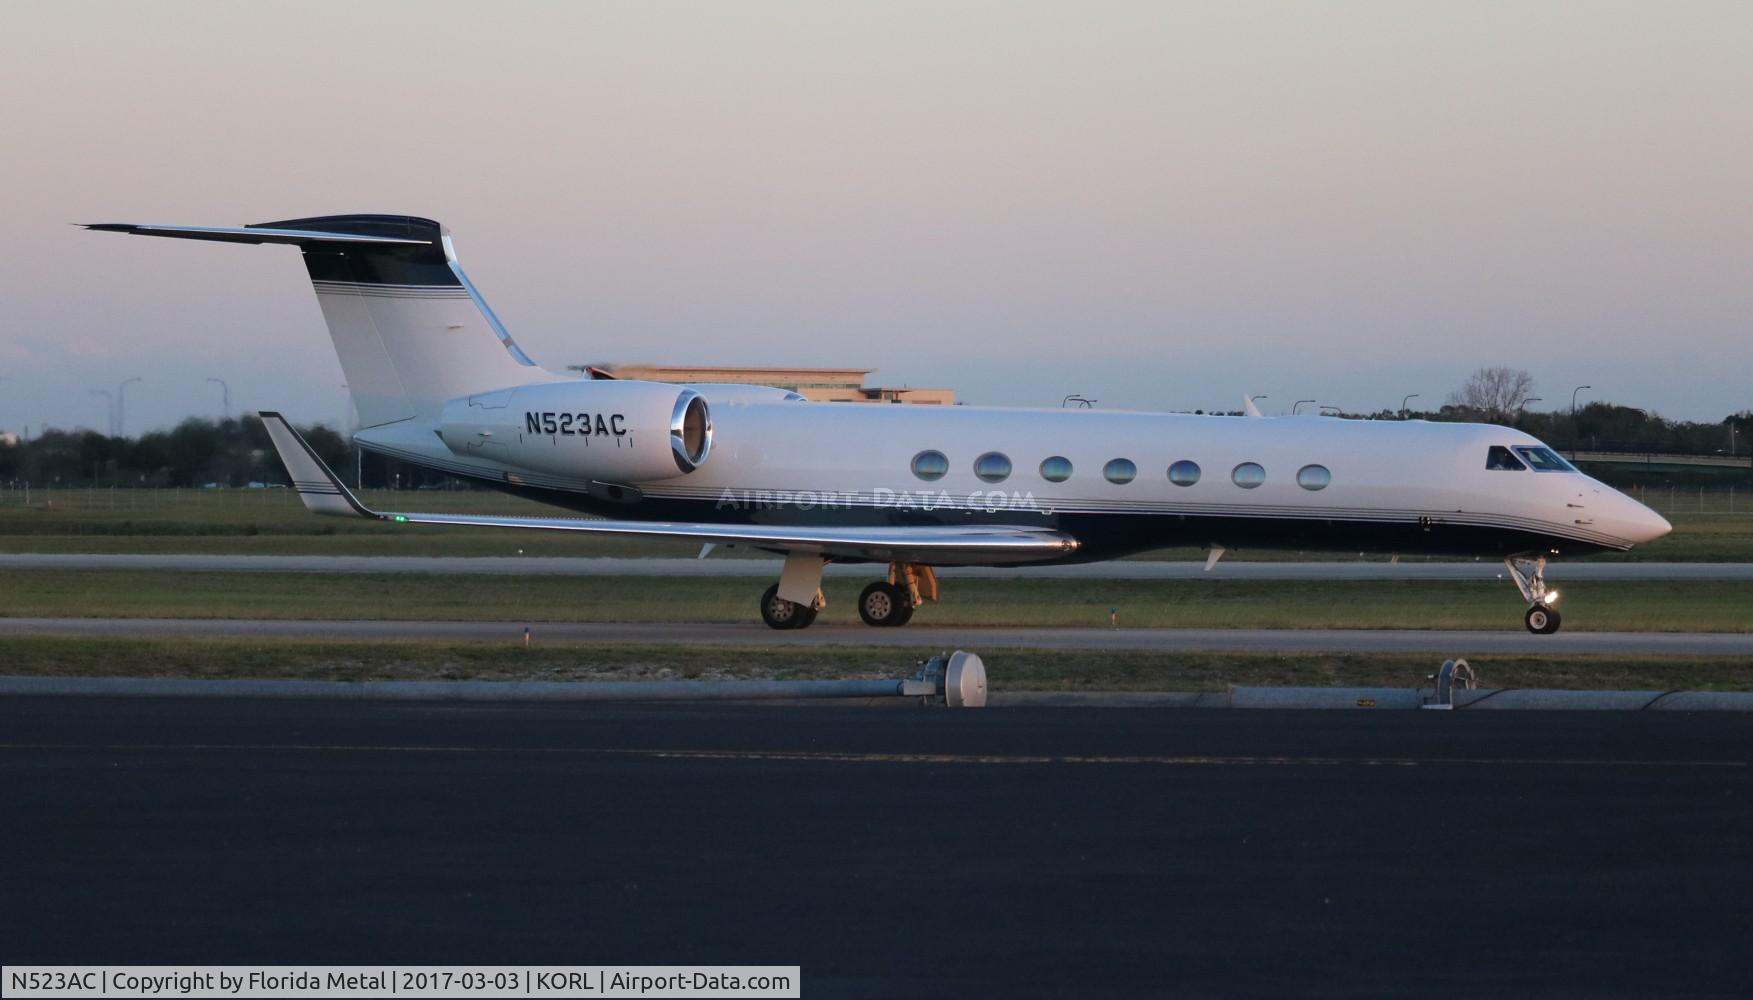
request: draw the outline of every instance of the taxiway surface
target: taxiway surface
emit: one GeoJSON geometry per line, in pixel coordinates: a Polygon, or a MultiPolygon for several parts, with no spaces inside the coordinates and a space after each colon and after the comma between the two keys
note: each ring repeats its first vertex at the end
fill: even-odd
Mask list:
{"type": "MultiPolygon", "coordinates": [[[[1566,632],[1539,636],[1509,627],[1502,630],[1203,629],[945,627],[910,626],[892,629],[819,624],[805,630],[777,632],[759,624],[527,622],[534,641],[635,644],[830,647],[855,645],[935,649],[965,648],[977,651],[996,648],[1227,651],[1398,652],[1469,656],[1490,653],[1559,654],[1753,655],[1753,633],[1566,632]]],[[[165,636],[386,640],[521,641],[526,623],[446,621],[96,618],[17,618],[0,618],[1,635],[165,636]]]]}
{"type": "Polygon", "coordinates": [[[0,949],[9,963],[801,964],[804,996],[1091,995],[1747,996],[1753,983],[1742,949],[1753,855],[1753,720],[1738,716],[1535,713],[1210,712],[1151,709],[948,709],[831,707],[482,704],[0,698],[0,949]]]}

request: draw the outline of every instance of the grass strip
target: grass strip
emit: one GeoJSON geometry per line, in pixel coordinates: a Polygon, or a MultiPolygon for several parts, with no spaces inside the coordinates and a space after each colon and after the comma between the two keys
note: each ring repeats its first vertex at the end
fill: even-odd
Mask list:
{"type": "MultiPolygon", "coordinates": [[[[673,622],[737,623],[754,621],[762,582],[736,578],[455,576],[431,574],[246,574],[202,572],[31,570],[0,574],[0,615],[16,617],[115,617],[436,620],[527,622],[673,622]]],[[[1100,627],[1114,622],[1123,627],[1520,629],[1521,602],[1511,583],[1429,581],[1035,580],[951,580],[942,603],[925,605],[912,620],[918,625],[1100,627]]],[[[1564,587],[1564,627],[1569,630],[1741,632],[1753,628],[1753,581],[1598,581],[1564,587]]],[[[861,580],[829,579],[821,622],[854,624],[861,580]]]]}

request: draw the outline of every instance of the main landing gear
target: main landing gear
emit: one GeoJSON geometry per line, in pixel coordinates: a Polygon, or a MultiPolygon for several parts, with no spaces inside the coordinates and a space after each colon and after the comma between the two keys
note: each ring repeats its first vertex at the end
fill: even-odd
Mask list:
{"type": "Polygon", "coordinates": [[[887,579],[869,584],[860,594],[858,608],[861,619],[868,625],[875,627],[896,627],[904,625],[910,620],[915,609],[924,602],[939,600],[939,586],[933,570],[929,566],[907,563],[891,563],[887,579]]]}
{"type": "Polygon", "coordinates": [[[760,609],[762,619],[771,629],[784,630],[805,628],[812,624],[825,600],[820,597],[808,604],[792,602],[778,596],[779,584],[773,584],[761,596],[760,609]]]}
{"type": "Polygon", "coordinates": [[[1546,559],[1543,555],[1538,557],[1518,556],[1505,557],[1504,564],[1529,606],[1523,616],[1526,629],[1535,634],[1552,634],[1558,631],[1562,620],[1556,605],[1560,592],[1548,587],[1544,579],[1546,559]]]}
{"type": "MultiPolygon", "coordinates": [[[[807,628],[827,602],[820,589],[822,570],[825,562],[819,555],[796,554],[788,556],[779,582],[766,590],[759,601],[762,621],[774,630],[807,628]]],[[[919,604],[939,599],[939,585],[933,569],[925,565],[896,562],[890,564],[887,579],[873,582],[862,591],[858,600],[859,615],[868,626],[891,627],[907,624],[919,604]]]]}

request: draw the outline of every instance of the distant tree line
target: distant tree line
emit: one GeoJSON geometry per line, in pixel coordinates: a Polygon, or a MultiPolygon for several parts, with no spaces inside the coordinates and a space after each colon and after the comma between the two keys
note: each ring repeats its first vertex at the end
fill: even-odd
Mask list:
{"type": "MultiPolygon", "coordinates": [[[[90,430],[47,429],[33,438],[0,443],[0,483],[27,482],[37,486],[199,487],[243,487],[251,484],[284,485],[289,481],[260,420],[254,416],[217,420],[190,417],[172,428],[152,431],[134,438],[107,435],[90,430]]],[[[317,424],[298,428],[312,448],[351,485],[363,470],[365,486],[402,485],[411,487],[447,478],[368,454],[361,470],[348,437],[325,425],[317,424]]]]}
{"type": "MultiPolygon", "coordinates": [[[[1592,402],[1573,411],[1560,408],[1532,411],[1526,408],[1535,398],[1535,383],[1529,372],[1502,366],[1477,368],[1438,411],[1412,414],[1422,419],[1506,424],[1536,436],[1561,450],[1702,455],[1746,455],[1752,453],[1747,435],[1753,428],[1753,410],[1743,411],[1716,422],[1673,421],[1643,409],[1607,402],[1592,402]]],[[[1378,417],[1396,416],[1385,412],[1372,415],[1378,417]]]]}

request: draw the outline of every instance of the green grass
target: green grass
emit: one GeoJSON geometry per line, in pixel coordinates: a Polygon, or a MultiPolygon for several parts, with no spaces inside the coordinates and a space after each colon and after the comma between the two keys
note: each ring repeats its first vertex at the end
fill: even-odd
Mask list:
{"type": "MultiPolygon", "coordinates": [[[[35,570],[0,574],[0,614],[15,617],[138,617],[616,622],[753,622],[762,581],[732,578],[458,576],[418,574],[272,574],[190,572],[35,570]]],[[[997,580],[948,581],[943,603],[922,607],[912,620],[919,625],[996,626],[1107,626],[1112,608],[1118,625],[1130,627],[1517,629],[1523,605],[1508,582],[997,580]]],[[[1753,628],[1753,581],[1598,581],[1564,588],[1566,630],[1745,631],[1753,628]]],[[[821,624],[857,623],[854,601],[865,580],[830,578],[821,624]]]]}
{"type": "MultiPolygon", "coordinates": [[[[522,680],[823,679],[899,677],[915,671],[917,659],[900,650],[857,646],[815,650],[783,646],[737,647],[514,643],[334,641],[178,638],[138,639],[36,636],[9,639],[3,673],[14,676],[116,676],[209,679],[418,680],[522,680]]],[[[1047,691],[1222,690],[1227,686],[1422,686],[1436,666],[1435,658],[1398,654],[1296,654],[994,649],[980,649],[994,691],[1047,691]]],[[[1753,691],[1753,664],[1731,658],[1685,657],[1514,656],[1469,658],[1484,687],[1753,691]]]]}
{"type": "MultiPolygon", "coordinates": [[[[17,492],[0,491],[0,552],[188,554],[505,556],[518,554],[552,556],[692,557],[700,547],[691,542],[582,537],[564,533],[385,524],[361,519],[325,517],[308,513],[291,490],[141,490],[34,490],[29,507],[17,492]]],[[[1592,557],[1609,561],[1753,561],[1753,496],[1745,496],[1736,513],[1672,513],[1673,534],[1627,553],[1592,557]]],[[[365,491],[364,502],[386,509],[555,516],[557,509],[493,492],[365,491]]],[[[1359,558],[1357,553],[1255,551],[1241,548],[1225,558],[1268,561],[1359,558]]],[[[1204,558],[1196,548],[1176,548],[1147,553],[1142,558],[1188,560],[1204,558]]],[[[724,550],[725,556],[761,555],[740,550],[724,550]]]]}

